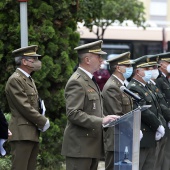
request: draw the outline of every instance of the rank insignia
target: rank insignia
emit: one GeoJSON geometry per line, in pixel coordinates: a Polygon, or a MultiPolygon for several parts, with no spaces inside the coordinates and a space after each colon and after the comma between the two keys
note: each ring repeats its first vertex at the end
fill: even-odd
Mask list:
{"type": "Polygon", "coordinates": [[[93,103],[93,110],[97,109],[96,108],[96,103],[93,103]]]}
{"type": "Polygon", "coordinates": [[[87,91],[90,93],[94,92],[94,89],[88,89],[87,91]]]}

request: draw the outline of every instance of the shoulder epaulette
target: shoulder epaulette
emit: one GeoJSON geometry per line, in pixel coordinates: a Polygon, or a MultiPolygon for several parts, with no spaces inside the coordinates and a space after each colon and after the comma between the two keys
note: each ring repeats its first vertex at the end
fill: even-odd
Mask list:
{"type": "Polygon", "coordinates": [[[73,77],[71,78],[76,79],[77,79],[81,76],[80,75],[79,73],[74,73],[73,77]]]}

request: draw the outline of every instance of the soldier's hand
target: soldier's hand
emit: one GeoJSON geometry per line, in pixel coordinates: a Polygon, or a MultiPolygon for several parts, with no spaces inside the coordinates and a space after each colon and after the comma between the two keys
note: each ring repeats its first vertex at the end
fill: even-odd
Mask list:
{"type": "Polygon", "coordinates": [[[155,139],[156,141],[160,140],[162,137],[161,133],[157,131],[156,130],[155,139]]]}
{"type": "Polygon", "coordinates": [[[9,139],[12,135],[11,131],[8,129],[8,137],[9,139]]]}
{"type": "Polygon", "coordinates": [[[161,125],[160,125],[157,130],[160,134],[161,132],[162,138],[165,134],[165,128],[161,125]]]}
{"type": "Polygon", "coordinates": [[[143,137],[143,134],[141,130],[140,131],[140,142],[143,137]]]}
{"type": "Polygon", "coordinates": [[[114,115],[109,115],[105,117],[104,116],[102,123],[103,124],[107,124],[119,118],[120,118],[120,116],[114,115]]]}
{"type": "Polygon", "coordinates": [[[168,122],[168,127],[170,130],[170,122],[168,122]]]}

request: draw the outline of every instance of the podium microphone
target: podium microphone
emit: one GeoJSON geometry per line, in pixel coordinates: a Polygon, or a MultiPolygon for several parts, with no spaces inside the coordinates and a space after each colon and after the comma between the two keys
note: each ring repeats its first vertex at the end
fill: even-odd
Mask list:
{"type": "Polygon", "coordinates": [[[121,86],[120,89],[123,93],[124,92],[129,95],[133,98],[138,102],[142,99],[137,95],[128,89],[124,86],[121,86]]]}

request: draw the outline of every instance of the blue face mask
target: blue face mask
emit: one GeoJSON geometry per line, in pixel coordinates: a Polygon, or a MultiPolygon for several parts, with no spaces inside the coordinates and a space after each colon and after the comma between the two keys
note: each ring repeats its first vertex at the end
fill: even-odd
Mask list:
{"type": "Polygon", "coordinates": [[[123,77],[126,79],[127,79],[132,75],[133,71],[133,67],[128,67],[127,66],[126,71],[127,72],[123,73],[123,77]]]}
{"type": "Polygon", "coordinates": [[[151,70],[146,70],[148,71],[144,71],[145,75],[146,76],[142,77],[142,78],[147,84],[148,80],[149,82],[152,76],[152,74],[151,70]]]}

